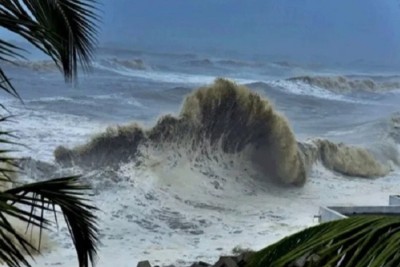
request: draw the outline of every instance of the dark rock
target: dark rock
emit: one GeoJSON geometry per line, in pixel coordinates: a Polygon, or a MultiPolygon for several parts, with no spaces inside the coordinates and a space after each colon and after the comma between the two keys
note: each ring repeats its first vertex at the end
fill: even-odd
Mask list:
{"type": "Polygon", "coordinates": [[[220,257],[220,259],[218,261],[213,267],[238,267],[237,263],[236,262],[232,257],[224,256],[222,257],[220,257]]]}
{"type": "Polygon", "coordinates": [[[235,261],[238,267],[241,267],[246,265],[247,260],[249,257],[251,253],[249,252],[244,252],[239,255],[235,256],[231,256],[230,258],[235,261]]]}
{"type": "Polygon", "coordinates": [[[190,234],[195,235],[200,235],[204,234],[204,231],[199,229],[195,229],[197,230],[193,230],[189,231],[190,234]]]}
{"type": "Polygon", "coordinates": [[[248,261],[249,257],[254,253],[250,251],[246,252],[244,252],[237,256],[233,257],[232,257],[235,261],[237,263],[238,267],[244,267],[248,261]]]}
{"type": "Polygon", "coordinates": [[[117,169],[121,163],[125,163],[134,160],[138,153],[138,146],[146,141],[146,137],[144,132],[141,128],[134,124],[122,126],[114,128],[110,127],[103,133],[95,136],[86,144],[70,149],[60,146],[55,149],[54,154],[56,162],[64,167],[71,167],[76,165],[82,168],[91,170],[96,169],[101,169],[107,166],[113,169],[117,169]]]}
{"type": "Polygon", "coordinates": [[[308,257],[306,262],[309,263],[318,263],[321,258],[320,256],[316,254],[313,254],[308,257]]]}
{"type": "Polygon", "coordinates": [[[140,261],[137,265],[137,267],[151,267],[150,263],[148,262],[150,261],[140,261]]]}
{"type": "Polygon", "coordinates": [[[201,261],[198,262],[194,263],[189,267],[209,267],[212,265],[201,261]]]}
{"type": "Polygon", "coordinates": [[[308,256],[309,258],[310,252],[307,252],[307,253],[293,262],[289,264],[289,267],[301,267],[305,266],[308,256]]]}

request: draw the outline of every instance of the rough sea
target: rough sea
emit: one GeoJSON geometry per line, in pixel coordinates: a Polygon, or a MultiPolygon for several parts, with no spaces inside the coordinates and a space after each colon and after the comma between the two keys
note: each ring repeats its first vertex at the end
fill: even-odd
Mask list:
{"type": "MultiPolygon", "coordinates": [[[[111,48],[99,49],[91,71],[80,76],[77,84],[65,84],[62,75],[51,62],[40,59],[3,67],[22,97],[23,103],[2,93],[1,102],[15,117],[3,127],[14,131],[28,147],[19,149],[17,156],[33,158],[27,176],[20,178],[28,182],[50,178],[37,170],[37,165],[50,163],[61,173],[81,174],[94,188],[93,202],[99,208],[100,244],[98,266],[135,266],[139,260],[148,260],[155,265],[189,266],[194,261],[214,262],[220,255],[229,254],[235,247],[259,249],[289,234],[317,223],[318,208],[324,205],[387,205],[389,194],[400,194],[399,154],[400,130],[400,76],[391,72],[369,68],[351,68],[269,61],[265,59],[217,57],[200,54],[161,53],[111,48]],[[140,129],[150,130],[160,117],[169,114],[178,117],[186,97],[201,87],[212,84],[219,76],[249,88],[250,92],[268,99],[276,112],[285,116],[299,144],[313,144],[313,140],[327,140],[335,144],[333,150],[318,153],[309,168],[304,186],[281,186],[262,180],[250,161],[235,151],[229,153],[216,147],[207,151],[207,156],[201,155],[205,150],[191,148],[189,153],[177,138],[174,145],[162,146],[152,143],[142,147],[129,147],[127,143],[124,149],[140,150],[140,156],[125,159],[113,166],[82,166],[78,164],[66,167],[55,161],[54,152],[59,145],[69,149],[89,143],[93,136],[106,131],[107,127],[136,123],[140,129]],[[349,169],[357,165],[357,170],[366,168],[364,154],[366,150],[384,170],[382,175],[370,175],[364,172],[359,175],[349,175],[349,169]],[[340,143],[346,146],[344,153],[349,157],[350,167],[335,157],[340,143]],[[360,149],[353,153],[352,146],[356,146],[360,149]]],[[[37,260],[37,266],[76,266],[75,254],[65,226],[61,225],[59,230],[48,234],[51,245],[37,260]]],[[[105,155],[120,155],[121,144],[114,150],[112,141],[105,155]]],[[[241,129],[224,127],[233,133],[241,129]]],[[[228,133],[224,133],[225,142],[229,144],[228,133]]],[[[265,157],[274,158],[267,150],[265,157]]],[[[211,115],[206,121],[214,121],[211,115]]]]}

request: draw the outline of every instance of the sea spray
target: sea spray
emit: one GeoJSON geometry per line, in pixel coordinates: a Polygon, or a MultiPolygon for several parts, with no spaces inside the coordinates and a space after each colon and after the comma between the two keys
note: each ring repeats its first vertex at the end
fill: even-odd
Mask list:
{"type": "Polygon", "coordinates": [[[187,97],[182,109],[181,117],[193,123],[200,134],[199,140],[210,140],[212,145],[219,142],[224,153],[236,153],[245,152],[256,167],[269,179],[285,184],[301,184],[305,182],[306,172],[297,147],[297,143],[293,133],[286,119],[280,114],[276,112],[269,101],[245,87],[237,85],[227,80],[219,79],[211,86],[200,88],[191,95],[187,97]]]}
{"type": "Polygon", "coordinates": [[[135,124],[130,125],[113,127],[107,128],[106,132],[95,135],[88,143],[71,150],[60,145],[54,152],[56,161],[67,167],[70,167],[76,165],[87,168],[95,169],[107,166],[115,167],[122,163],[127,162],[134,159],[135,154],[138,152],[138,145],[145,140],[145,135],[143,130],[135,124]]]}
{"type": "Polygon", "coordinates": [[[400,143],[400,112],[395,112],[397,113],[392,114],[387,127],[388,127],[387,131],[389,132],[388,137],[389,137],[395,141],[396,143],[400,143]]]}

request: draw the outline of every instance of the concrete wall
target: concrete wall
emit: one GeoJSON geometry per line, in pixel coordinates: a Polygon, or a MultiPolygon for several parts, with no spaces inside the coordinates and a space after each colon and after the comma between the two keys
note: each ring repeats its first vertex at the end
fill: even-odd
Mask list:
{"type": "Polygon", "coordinates": [[[400,206],[400,195],[393,195],[389,196],[389,205],[394,206],[400,206]]]}
{"type": "Polygon", "coordinates": [[[347,207],[328,207],[331,209],[335,210],[335,211],[347,216],[360,215],[366,215],[370,214],[379,215],[379,214],[386,215],[400,215],[400,206],[351,206],[347,207]]]}
{"type": "Polygon", "coordinates": [[[337,220],[346,218],[348,217],[335,210],[330,207],[320,207],[319,212],[319,221],[320,223],[337,220]]]}

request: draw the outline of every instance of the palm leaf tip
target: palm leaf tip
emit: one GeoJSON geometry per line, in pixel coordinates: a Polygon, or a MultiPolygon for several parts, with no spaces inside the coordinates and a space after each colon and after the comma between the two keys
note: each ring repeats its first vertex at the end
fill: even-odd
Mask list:
{"type": "Polygon", "coordinates": [[[96,24],[98,17],[95,11],[96,1],[90,0],[83,1],[73,0],[55,0],[41,1],[23,0],[29,3],[30,10],[41,25],[44,25],[46,30],[45,34],[51,36],[48,41],[47,51],[52,54],[57,58],[56,62],[62,69],[68,82],[72,80],[77,76],[78,65],[80,64],[84,70],[88,70],[90,66],[90,62],[93,56],[93,52],[97,42],[96,38],[97,30],[96,24]]]}
{"type": "Polygon", "coordinates": [[[289,266],[329,266],[362,267],[400,266],[400,253],[397,251],[400,244],[400,216],[370,216],[358,216],[332,222],[325,223],[305,230],[285,238],[278,242],[254,254],[246,266],[251,267],[257,267],[274,266],[278,267],[289,266]]]}
{"type": "Polygon", "coordinates": [[[9,202],[32,207],[31,213],[20,211],[21,219],[26,222],[38,226],[41,230],[48,226],[49,221],[45,220],[43,212],[38,215],[34,213],[34,210],[49,211],[53,212],[56,217],[56,205],[60,208],[68,228],[76,250],[80,267],[94,266],[96,260],[99,241],[98,234],[97,217],[95,213],[98,209],[90,204],[82,197],[84,192],[91,188],[79,182],[79,177],[74,176],[55,179],[47,181],[30,184],[8,190],[6,192],[9,202]]]}

